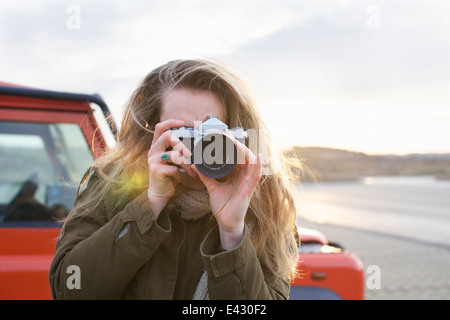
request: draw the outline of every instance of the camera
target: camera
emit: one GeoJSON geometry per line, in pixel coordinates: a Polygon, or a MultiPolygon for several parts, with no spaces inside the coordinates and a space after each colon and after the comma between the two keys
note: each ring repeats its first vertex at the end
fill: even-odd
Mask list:
{"type": "MultiPolygon", "coordinates": [[[[190,128],[182,127],[168,130],[174,135],[191,151],[192,155],[188,161],[196,165],[197,169],[206,176],[213,178],[220,178],[224,177],[233,171],[237,164],[238,159],[236,146],[230,138],[223,134],[228,130],[228,126],[224,123],[220,121],[218,117],[208,117],[208,119],[195,128],[190,128]]],[[[240,127],[236,127],[230,130],[234,138],[248,147],[248,139],[247,132],[240,127]]],[[[179,165],[180,171],[184,171],[179,165]]]]}

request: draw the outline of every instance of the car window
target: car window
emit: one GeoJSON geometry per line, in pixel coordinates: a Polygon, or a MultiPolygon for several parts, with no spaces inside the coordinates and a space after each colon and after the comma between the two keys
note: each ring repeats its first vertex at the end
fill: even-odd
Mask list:
{"type": "Polygon", "coordinates": [[[63,219],[72,208],[78,185],[84,173],[93,161],[93,156],[79,126],[75,124],[65,123],[41,123],[0,121],[0,225],[13,221],[53,221],[63,219]]]}

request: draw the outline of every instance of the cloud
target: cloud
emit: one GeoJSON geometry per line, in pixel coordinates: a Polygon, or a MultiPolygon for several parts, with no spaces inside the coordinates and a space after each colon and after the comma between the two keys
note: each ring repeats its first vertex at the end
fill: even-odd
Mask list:
{"type": "Polygon", "coordinates": [[[3,80],[56,90],[89,92],[100,91],[112,105],[113,110],[119,110],[135,85],[152,69],[162,63],[172,59],[190,57],[218,57],[234,53],[238,48],[248,42],[274,33],[288,25],[302,14],[292,10],[289,6],[280,5],[280,1],[266,1],[263,6],[257,1],[129,1],[125,3],[120,1],[61,1],[48,0],[20,2],[3,0],[0,4],[0,65],[3,80]],[[79,25],[75,28],[68,28],[68,21],[76,13],[68,10],[71,6],[79,7],[79,25]]]}
{"type": "MultiPolygon", "coordinates": [[[[314,14],[290,27],[243,45],[232,55],[227,58],[247,70],[265,86],[265,91],[272,90],[274,100],[283,97],[310,99],[392,99],[404,102],[417,102],[417,97],[424,102],[442,102],[442,86],[449,84],[450,63],[448,57],[450,50],[450,25],[447,21],[450,13],[449,6],[443,3],[437,9],[424,2],[415,2],[401,5],[396,2],[380,2],[379,8],[380,18],[380,30],[368,29],[367,21],[370,17],[367,3],[344,6],[337,6],[332,10],[328,9],[315,8],[314,14]],[[429,92],[429,97],[422,93],[425,89],[429,92]],[[437,93],[440,98],[433,98],[437,93]]],[[[446,95],[445,100],[450,103],[450,95],[446,95]]]]}

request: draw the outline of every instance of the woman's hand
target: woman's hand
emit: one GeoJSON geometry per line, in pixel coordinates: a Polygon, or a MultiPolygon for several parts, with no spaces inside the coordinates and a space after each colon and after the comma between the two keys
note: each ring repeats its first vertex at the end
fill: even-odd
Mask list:
{"type": "Polygon", "coordinates": [[[218,223],[222,248],[226,250],[235,249],[241,241],[244,235],[244,219],[253,193],[261,177],[261,155],[256,156],[244,145],[227,132],[226,136],[233,140],[237,149],[238,157],[238,164],[231,174],[231,178],[225,182],[221,183],[212,178],[207,177],[198,171],[194,164],[192,166],[206,187],[210,196],[211,209],[218,223]]]}
{"type": "Polygon", "coordinates": [[[190,157],[191,153],[185,145],[176,137],[172,133],[167,131],[172,128],[176,128],[180,127],[185,123],[182,121],[170,119],[156,125],[153,139],[151,147],[148,153],[149,183],[148,194],[148,198],[156,219],[162,210],[166,205],[175,192],[176,181],[180,173],[177,166],[172,165],[169,163],[175,163],[181,166],[192,177],[196,176],[185,157],[190,157]],[[169,154],[169,159],[165,162],[161,156],[165,153],[169,154]],[[170,147],[174,148],[170,151],[165,150],[170,147]]]}

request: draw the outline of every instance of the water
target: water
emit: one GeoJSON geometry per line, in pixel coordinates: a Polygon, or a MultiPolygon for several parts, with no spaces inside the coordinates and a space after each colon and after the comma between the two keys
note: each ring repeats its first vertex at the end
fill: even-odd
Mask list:
{"type": "Polygon", "coordinates": [[[303,220],[319,223],[327,223],[388,234],[420,241],[429,242],[450,247],[450,180],[437,180],[432,176],[413,176],[411,177],[367,177],[357,182],[338,182],[313,184],[307,183],[297,186],[298,222],[301,226],[303,220]]]}

